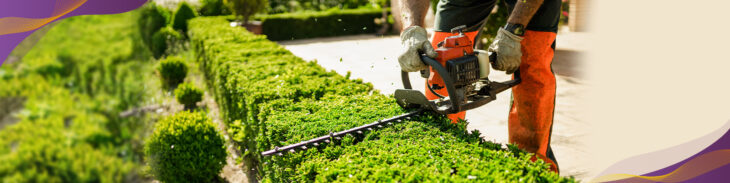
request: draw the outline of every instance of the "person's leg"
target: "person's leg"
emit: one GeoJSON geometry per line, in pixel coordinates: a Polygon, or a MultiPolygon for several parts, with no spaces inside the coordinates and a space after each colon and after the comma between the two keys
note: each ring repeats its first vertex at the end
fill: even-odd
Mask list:
{"type": "MultiPolygon", "coordinates": [[[[435,31],[431,42],[433,47],[437,49],[437,44],[442,41],[447,37],[457,35],[450,33],[451,29],[457,26],[466,25],[467,27],[465,35],[474,42],[476,41],[480,31],[497,0],[441,0],[438,4],[435,19],[435,31]]],[[[465,112],[459,112],[459,113],[448,115],[448,116],[455,124],[460,119],[465,119],[465,112]]],[[[431,100],[439,98],[439,97],[430,92],[427,85],[425,92],[427,99],[431,100]]],[[[429,79],[426,84],[436,84],[441,86],[445,85],[441,79],[429,79]]],[[[445,87],[441,89],[434,89],[435,92],[444,96],[449,96],[445,87]]],[[[432,76],[437,74],[433,69],[429,69],[432,76]]]]}
{"type": "MultiPolygon", "coordinates": [[[[535,154],[539,158],[551,164],[551,169],[557,173],[560,169],[550,147],[555,101],[556,82],[551,66],[554,54],[555,41],[560,13],[561,0],[545,0],[544,3],[533,17],[526,28],[524,39],[521,43],[523,55],[520,70],[522,81],[519,85],[512,88],[512,103],[508,120],[509,142],[515,144],[520,148],[535,154]]],[[[508,6],[511,10],[516,0],[506,0],[508,6]]]]}

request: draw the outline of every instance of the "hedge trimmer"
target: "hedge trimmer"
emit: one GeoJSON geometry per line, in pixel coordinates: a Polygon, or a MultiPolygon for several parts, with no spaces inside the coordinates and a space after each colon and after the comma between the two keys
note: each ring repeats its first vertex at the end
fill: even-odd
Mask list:
{"type": "MultiPolygon", "coordinates": [[[[441,78],[444,82],[444,87],[436,84],[426,83],[429,91],[440,98],[429,101],[422,92],[412,89],[408,73],[402,70],[401,75],[404,89],[396,89],[394,96],[399,106],[408,109],[415,109],[410,112],[357,127],[337,132],[331,132],[327,135],[285,146],[262,152],[263,157],[276,154],[280,156],[287,152],[295,152],[299,150],[305,150],[309,147],[316,147],[322,144],[329,143],[333,140],[338,140],[349,134],[361,134],[365,131],[381,128],[396,122],[409,119],[425,111],[431,111],[443,115],[456,113],[480,107],[496,99],[496,95],[520,83],[519,71],[515,71],[513,80],[502,82],[490,82],[487,77],[490,63],[486,62],[480,62],[473,50],[473,43],[461,32],[467,26],[459,26],[451,30],[452,34],[459,31],[459,35],[447,37],[444,41],[439,43],[437,51],[439,55],[435,60],[422,54],[421,58],[424,63],[432,68],[441,78]],[[445,87],[448,93],[448,97],[439,94],[433,90],[445,87]]],[[[420,75],[425,78],[429,78],[430,74],[427,70],[423,70],[420,75]]],[[[489,61],[496,61],[496,54],[488,53],[489,61]]]]}

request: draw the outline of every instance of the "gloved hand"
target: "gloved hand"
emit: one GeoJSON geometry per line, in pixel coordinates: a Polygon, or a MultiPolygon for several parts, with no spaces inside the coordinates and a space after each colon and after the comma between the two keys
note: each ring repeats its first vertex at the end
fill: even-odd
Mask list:
{"type": "Polygon", "coordinates": [[[428,39],[427,33],[425,29],[421,27],[417,26],[412,26],[402,31],[401,36],[402,51],[398,58],[398,60],[402,70],[408,72],[413,72],[423,70],[429,68],[423,62],[420,57],[420,53],[425,53],[428,57],[435,58],[437,55],[437,53],[431,45],[430,41],[428,39]]]}
{"type": "Polygon", "coordinates": [[[494,69],[506,71],[507,74],[511,74],[516,71],[519,67],[521,62],[522,53],[521,52],[521,45],[520,43],[524,38],[511,33],[503,28],[500,28],[494,41],[488,48],[489,51],[497,53],[497,59],[494,63],[494,69]]]}

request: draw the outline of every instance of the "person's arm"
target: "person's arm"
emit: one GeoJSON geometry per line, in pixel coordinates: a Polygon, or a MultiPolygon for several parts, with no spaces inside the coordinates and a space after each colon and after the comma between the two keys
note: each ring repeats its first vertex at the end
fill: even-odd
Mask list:
{"type": "Polygon", "coordinates": [[[521,63],[521,59],[522,55],[521,50],[521,42],[524,38],[522,37],[525,33],[524,29],[542,4],[544,0],[518,0],[507,21],[507,25],[499,29],[496,37],[488,49],[490,51],[498,53],[497,58],[493,65],[495,69],[504,71],[508,74],[515,72],[519,67],[521,63]]]}
{"type": "Polygon", "coordinates": [[[418,26],[423,27],[424,23],[424,20],[430,4],[430,0],[398,0],[401,8],[401,13],[403,22],[402,31],[409,27],[414,26],[418,26]]]}
{"type": "MultiPolygon", "coordinates": [[[[507,21],[507,23],[514,24],[518,24],[522,25],[526,27],[529,22],[533,16],[537,11],[544,1],[545,0],[516,0],[518,1],[515,6],[512,12],[507,21]]],[[[406,0],[404,1],[410,1],[406,0]]]]}
{"type": "Polygon", "coordinates": [[[419,54],[424,54],[434,59],[438,54],[432,46],[429,40],[427,31],[423,28],[425,16],[428,10],[430,2],[429,0],[399,0],[401,8],[401,20],[403,20],[403,24],[400,37],[401,41],[402,49],[398,59],[402,71],[413,72],[423,70],[428,68],[422,61],[419,54]]]}

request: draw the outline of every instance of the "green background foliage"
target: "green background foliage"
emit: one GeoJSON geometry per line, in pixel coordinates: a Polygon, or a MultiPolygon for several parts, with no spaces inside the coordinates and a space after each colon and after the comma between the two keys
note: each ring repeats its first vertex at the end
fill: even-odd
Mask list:
{"type": "Polygon", "coordinates": [[[0,130],[0,182],[119,182],[140,180],[142,175],[137,174],[143,154],[142,138],[147,128],[143,117],[120,118],[119,113],[125,110],[149,104],[148,99],[160,84],[145,81],[154,81],[154,63],[150,62],[151,54],[143,43],[139,25],[135,20],[144,10],[132,12],[112,15],[76,16],[60,21],[47,32],[19,62],[3,64],[0,68],[0,106],[7,106],[7,101],[21,101],[13,105],[11,123],[4,123],[0,130]]]}
{"type": "Polygon", "coordinates": [[[268,13],[272,14],[287,13],[292,13],[306,11],[322,11],[334,8],[339,9],[354,9],[362,7],[370,6],[373,4],[382,5],[384,1],[382,0],[320,0],[316,1],[304,0],[269,0],[268,7],[268,13]]]}
{"type": "Polygon", "coordinates": [[[145,145],[145,153],[148,158],[148,162],[151,167],[152,172],[158,180],[165,182],[207,182],[214,181],[225,164],[226,152],[223,136],[216,131],[215,125],[201,112],[190,112],[184,111],[165,118],[157,123],[154,131],[145,145]]]}
{"type": "Polygon", "coordinates": [[[504,1],[505,0],[498,0],[495,7],[496,12],[490,14],[485,25],[482,29],[483,33],[481,35],[482,41],[481,39],[483,49],[486,49],[491,43],[496,36],[498,29],[506,24],[508,17],[509,11],[504,1]]]}

